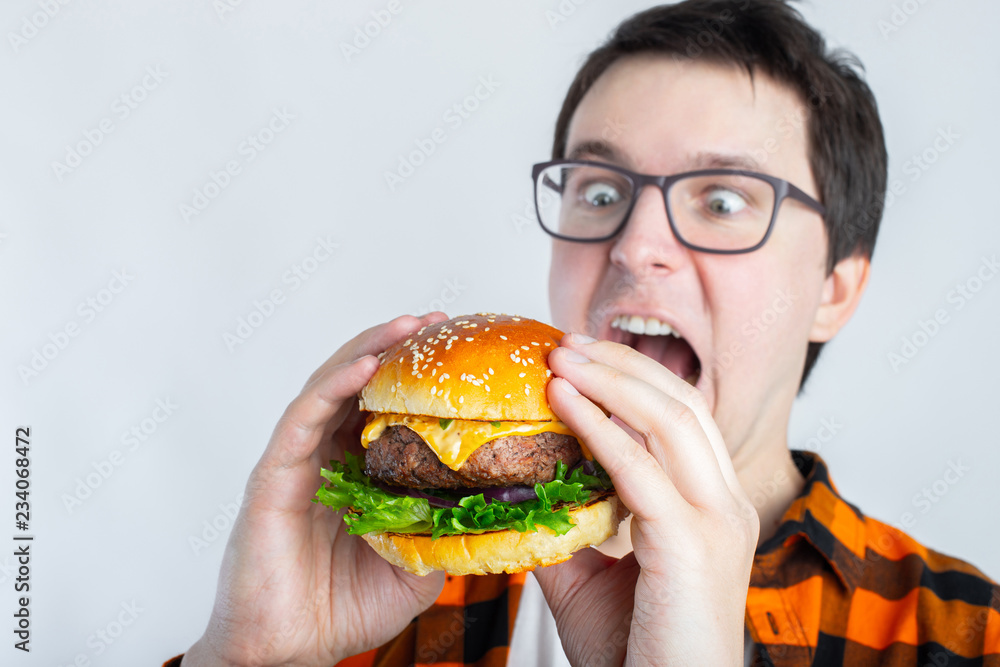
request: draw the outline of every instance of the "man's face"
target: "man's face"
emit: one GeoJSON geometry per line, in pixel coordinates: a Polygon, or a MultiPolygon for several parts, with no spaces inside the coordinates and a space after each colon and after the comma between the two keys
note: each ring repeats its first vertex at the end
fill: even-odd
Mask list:
{"type": "MultiPolygon", "coordinates": [[[[821,217],[795,200],[784,200],[768,243],[754,252],[729,256],[695,252],[681,245],[671,232],[661,191],[649,186],[641,192],[624,231],[611,241],[590,244],[554,241],[550,278],[550,302],[556,326],[631,345],[681,376],[697,375],[696,385],[705,395],[732,454],[748,441],[784,438],[789,412],[799,384],[811,328],[824,287],[827,242],[821,217]],[[671,326],[681,336],[632,334],[612,325],[624,318],[654,318],[671,326]]],[[[645,174],[664,175],[715,167],[752,169],[788,180],[818,199],[808,160],[804,105],[794,92],[757,71],[752,82],[745,71],[729,66],[643,55],[619,60],[600,77],[577,107],[568,130],[567,157],[608,162],[645,174]]]]}

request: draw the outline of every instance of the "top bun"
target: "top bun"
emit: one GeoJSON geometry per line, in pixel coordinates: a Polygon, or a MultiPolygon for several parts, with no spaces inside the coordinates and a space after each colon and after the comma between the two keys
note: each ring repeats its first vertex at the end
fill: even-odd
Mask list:
{"type": "Polygon", "coordinates": [[[455,318],[423,328],[404,341],[391,347],[379,356],[382,365],[361,392],[360,408],[370,412],[418,415],[441,418],[492,421],[554,421],[558,419],[549,406],[545,390],[552,375],[547,363],[548,354],[557,347],[563,333],[554,327],[531,319],[499,314],[481,313],[455,318]]]}

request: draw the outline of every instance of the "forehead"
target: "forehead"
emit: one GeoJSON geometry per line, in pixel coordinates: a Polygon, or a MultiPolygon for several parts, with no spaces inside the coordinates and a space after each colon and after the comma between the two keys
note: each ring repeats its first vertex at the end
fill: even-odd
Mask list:
{"type": "Polygon", "coordinates": [[[748,167],[793,181],[812,191],[808,159],[806,127],[808,111],[795,91],[758,70],[752,78],[738,66],[646,54],[619,59],[602,74],[585,95],[574,114],[568,130],[567,157],[585,157],[579,153],[586,150],[588,157],[612,161],[645,173],[664,174],[712,166],[748,167]],[[603,148],[605,155],[594,152],[603,148]]]}

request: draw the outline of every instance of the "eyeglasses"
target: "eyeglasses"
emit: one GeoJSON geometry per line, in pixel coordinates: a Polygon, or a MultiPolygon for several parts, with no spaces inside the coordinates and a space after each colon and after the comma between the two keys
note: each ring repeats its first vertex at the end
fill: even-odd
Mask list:
{"type": "Polygon", "coordinates": [[[669,224],[675,236],[684,246],[696,251],[720,254],[736,254],[754,251],[764,245],[771,233],[781,204],[787,197],[801,202],[821,215],[825,215],[825,207],[803,191],[785,180],[756,172],[732,169],[709,169],[664,176],[638,174],[617,166],[591,161],[558,160],[533,165],[535,207],[541,227],[553,237],[568,241],[601,242],[613,238],[623,230],[642,188],[652,184],[663,192],[669,224]]]}

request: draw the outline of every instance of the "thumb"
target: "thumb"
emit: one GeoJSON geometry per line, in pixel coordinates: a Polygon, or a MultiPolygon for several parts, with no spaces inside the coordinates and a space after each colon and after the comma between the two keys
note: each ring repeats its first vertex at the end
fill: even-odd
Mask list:
{"type": "Polygon", "coordinates": [[[542,590],[547,602],[554,613],[571,597],[573,592],[589,579],[614,564],[618,559],[606,555],[594,548],[586,548],[575,552],[570,560],[556,565],[535,569],[534,575],[542,590]]]}
{"type": "Polygon", "coordinates": [[[314,455],[331,421],[337,419],[342,420],[346,414],[343,408],[354,401],[357,394],[378,368],[378,360],[371,356],[365,356],[352,362],[330,367],[308,384],[301,393],[288,407],[276,426],[270,442],[253,472],[248,486],[267,499],[267,506],[277,511],[303,512],[311,507],[310,501],[318,484],[318,460],[314,455]]]}

